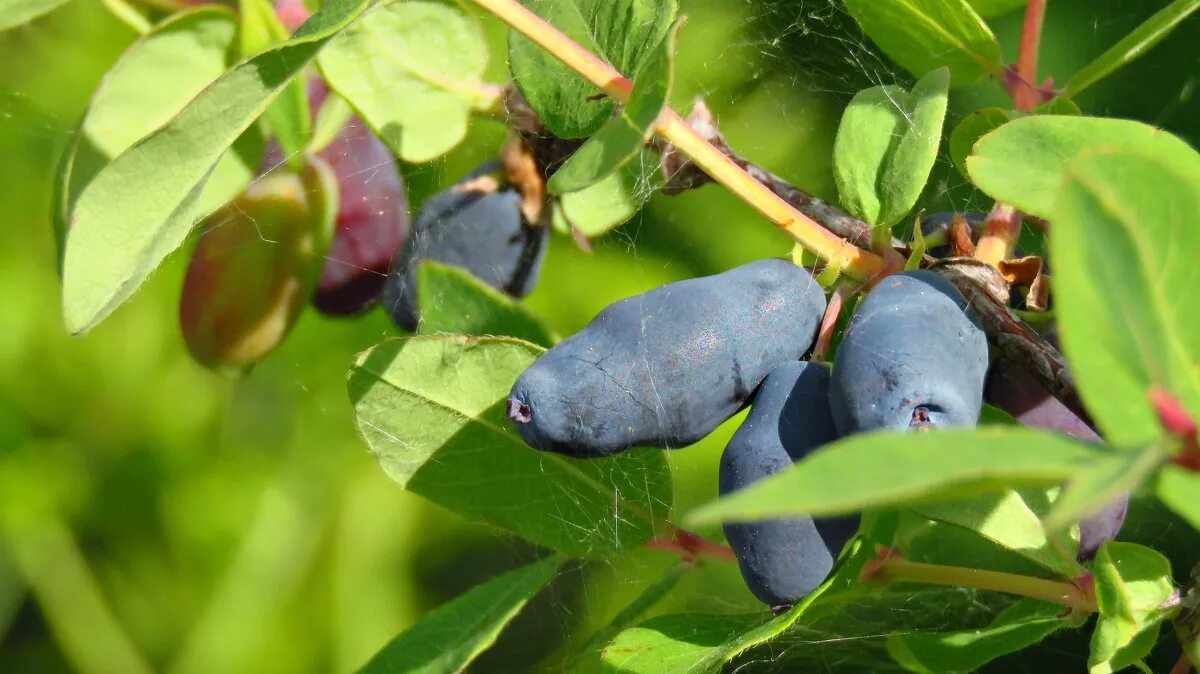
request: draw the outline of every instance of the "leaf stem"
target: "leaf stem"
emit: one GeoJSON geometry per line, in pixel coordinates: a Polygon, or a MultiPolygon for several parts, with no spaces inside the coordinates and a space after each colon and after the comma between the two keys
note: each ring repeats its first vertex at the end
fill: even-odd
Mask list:
{"type": "Polygon", "coordinates": [[[974,257],[979,260],[993,267],[997,267],[999,263],[1007,258],[1014,248],[1016,240],[1019,236],[1021,223],[1021,214],[1009,205],[997,202],[989,214],[986,222],[984,231],[977,242],[974,257]]]}
{"type": "Polygon", "coordinates": [[[1023,575],[964,567],[931,564],[911,561],[893,553],[881,559],[873,561],[864,566],[861,579],[871,582],[909,582],[970,588],[1003,592],[1055,603],[1080,611],[1095,612],[1097,608],[1095,598],[1075,584],[1047,580],[1023,575]]]}
{"type": "MultiPolygon", "coordinates": [[[[840,261],[845,273],[860,280],[870,280],[902,267],[903,258],[892,250],[885,258],[861,249],[825,229],[769,189],[695,131],[671,109],[664,109],[654,132],[690,158],[700,168],[817,256],[829,262],[840,261]]],[[[627,103],[633,84],[619,72],[515,0],[472,0],[477,4],[540,46],[614,99],[627,103]]]]}
{"type": "Polygon", "coordinates": [[[1041,93],[1038,89],[1037,78],[1038,57],[1046,4],[1046,0],[1029,0],[1024,18],[1018,56],[1017,73],[1019,80],[1012,85],[1011,94],[1016,109],[1026,111],[1035,108],[1041,101],[1041,93]]]}

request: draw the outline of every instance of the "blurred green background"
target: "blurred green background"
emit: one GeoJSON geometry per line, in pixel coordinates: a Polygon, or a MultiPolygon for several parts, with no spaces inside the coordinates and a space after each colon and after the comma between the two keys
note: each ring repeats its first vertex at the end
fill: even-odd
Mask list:
{"type": "MultiPolygon", "coordinates": [[[[0,478],[0,670],[8,672],[292,672],[352,670],[419,616],[470,587],[539,554],[526,544],[465,521],[402,491],[385,477],[356,436],[343,379],[352,355],[395,331],[379,312],[345,322],[307,313],[283,347],[239,382],[213,375],[189,361],[175,323],[184,256],[175,255],[131,302],[85,338],[68,337],[60,321],[49,211],[50,183],[55,163],[100,77],[135,35],[95,0],[73,0],[46,17],[0,35],[0,478]]],[[[704,95],[733,148],[823,198],[836,198],[830,172],[831,142],[841,107],[855,89],[892,80],[894,71],[855,35],[850,21],[826,0],[680,0],[689,21],[683,32],[674,107],[685,112],[694,96],[704,95]]],[[[790,241],[715,185],[677,197],[654,196],[639,216],[583,253],[566,237],[554,237],[540,286],[526,302],[562,334],[571,334],[612,301],[679,278],[714,273],[747,261],[790,251],[790,241]]],[[[640,552],[618,560],[567,567],[475,669],[488,672],[562,669],[562,657],[674,561],[666,552],[640,552]]],[[[1148,120],[1198,144],[1199,23],[1194,16],[1147,56],[1085,94],[1079,102],[1087,113],[1148,120]]],[[[1061,81],[1159,7],[1166,0],[1050,0],[1041,71],[1061,81]]],[[[657,610],[756,611],[733,565],[714,563],[689,575],[657,610]]],[[[505,130],[494,122],[478,121],[464,146],[432,165],[405,167],[411,203],[417,203],[497,152],[505,130]]],[[[733,426],[729,423],[702,444],[670,455],[680,509],[714,496],[716,460],[733,426]]],[[[944,160],[923,204],[931,210],[987,208],[944,160]]],[[[984,83],[954,94],[950,124],[981,105],[1006,102],[997,85],[984,83]]],[[[493,54],[490,76],[505,79],[504,29],[484,17],[493,54]]],[[[991,21],[1012,61],[1021,17],[1018,11],[991,21]]]]}

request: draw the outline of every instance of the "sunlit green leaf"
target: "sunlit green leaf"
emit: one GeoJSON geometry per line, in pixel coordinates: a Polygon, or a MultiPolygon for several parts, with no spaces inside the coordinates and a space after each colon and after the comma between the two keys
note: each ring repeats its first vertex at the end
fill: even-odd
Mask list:
{"type": "Polygon", "coordinates": [[[1018,486],[1057,485],[1105,453],[1098,449],[1056,434],[1030,429],[997,426],[975,430],[953,429],[922,433],[875,432],[850,436],[815,451],[789,469],[692,511],[689,522],[743,521],[798,514],[830,515],[885,505],[908,504],[972,495],[1018,486]],[[864,470],[863,466],[886,466],[887,470],[864,470]]]}
{"type": "Polygon", "coordinates": [[[1093,634],[1088,662],[1090,674],[1108,674],[1133,664],[1149,653],[1155,642],[1160,623],[1170,615],[1162,606],[1173,590],[1169,560],[1156,551],[1138,544],[1110,541],[1099,548],[1093,569],[1099,617],[1093,634]]]}
{"type": "Polygon", "coordinates": [[[387,340],[359,356],[350,373],[348,385],[360,432],[388,475],[402,486],[462,515],[504,527],[539,545],[576,555],[606,555],[645,544],[665,518],[671,499],[670,477],[661,450],[635,449],[610,458],[579,460],[531,449],[520,438],[506,416],[508,394],[515,379],[544,350],[516,339],[453,336],[387,340]]]}
{"type": "Polygon", "coordinates": [[[1050,539],[1042,525],[1041,518],[1050,510],[1059,490],[1055,488],[1050,490],[1035,489],[1007,490],[996,494],[920,505],[914,508],[915,512],[927,518],[957,525],[971,530],[1003,547],[1024,557],[1048,570],[1068,578],[1075,578],[1081,570],[1075,560],[1079,540],[1069,531],[1050,539]]]}
{"type": "Polygon", "coordinates": [[[1192,151],[1182,140],[1150,125],[1128,120],[1054,115],[1035,115],[1014,120],[985,135],[976,142],[972,153],[967,159],[967,168],[972,181],[983,191],[995,199],[1015,206],[1024,212],[1046,218],[1052,218],[1054,205],[1067,163],[1085,149],[1095,146],[1138,149],[1157,156],[1184,155],[1192,151]]]}
{"type": "MultiPolygon", "coordinates": [[[[233,13],[221,7],[208,6],[175,14],[129,46],[112,67],[93,94],[79,127],[60,163],[54,209],[54,223],[61,254],[71,213],[79,194],[111,160],[171,119],[195,96],[222,73],[235,58],[237,23],[233,13]]],[[[203,190],[200,211],[208,212],[232,198],[251,178],[261,150],[261,141],[251,132],[234,152],[224,154],[203,190]]]]}
{"type": "Polygon", "coordinates": [[[561,195],[553,206],[552,222],[556,231],[566,234],[573,228],[585,237],[595,238],[624,223],[634,216],[648,200],[653,189],[648,172],[654,165],[641,162],[646,159],[644,151],[641,159],[636,158],[596,183],[581,190],[561,195]]]}
{"type": "Polygon", "coordinates": [[[1195,417],[1200,417],[1200,298],[1200,293],[1183,290],[1200,286],[1200,231],[1195,222],[1200,213],[1200,155],[1163,133],[1155,138],[1172,140],[1160,145],[1148,140],[1145,149],[1097,150],[1080,156],[1069,164],[1052,217],[1051,256],[1055,264],[1055,302],[1063,349],[1072,365],[1080,394],[1106,439],[1115,446],[1131,448],[1151,444],[1163,433],[1147,394],[1156,386],[1170,393],[1195,417]]]}
{"type": "Polygon", "coordinates": [[[910,93],[895,85],[876,87],[859,92],[850,102],[840,122],[834,150],[834,171],[842,204],[850,212],[873,225],[888,226],[895,224],[911,210],[924,188],[937,155],[946,108],[948,91],[948,71],[941,69],[930,73],[920,80],[910,93]]]}
{"type": "Polygon", "coordinates": [[[484,84],[482,77],[489,56],[481,25],[457,3],[434,0],[409,0],[382,4],[329,44],[319,57],[320,67],[331,87],[354,107],[373,130],[397,155],[410,162],[425,162],[442,155],[460,142],[465,136],[472,109],[488,108],[496,102],[499,91],[484,84]]]}
{"type": "Polygon", "coordinates": [[[198,216],[203,215],[200,193],[228,147],[261,115],[283,87],[302,70],[329,39],[356,19],[368,6],[371,0],[331,0],[309,19],[289,41],[238,64],[207,87],[166,124],[107,164],[81,193],[73,211],[63,263],[63,306],[65,323],[71,333],[81,333],[94,326],[130,297],[168,254],[181,244],[198,216]]]}
{"type": "Polygon", "coordinates": [[[1161,463],[1167,457],[1160,445],[1152,445],[1139,451],[1117,453],[1097,461],[1074,475],[1046,517],[1045,526],[1049,531],[1059,530],[1088,516],[1103,508],[1107,504],[1139,486],[1161,463]]]}
{"type": "Polygon", "coordinates": [[[421,334],[432,335],[443,333],[481,336],[489,335],[514,337],[548,347],[557,341],[553,333],[530,312],[509,296],[484,283],[463,269],[428,260],[420,263],[418,285],[418,306],[422,307],[419,329],[421,334]]]}
{"type": "Polygon", "coordinates": [[[1168,465],[1163,468],[1158,476],[1156,486],[1156,493],[1160,500],[1190,523],[1195,528],[1200,530],[1200,474],[1174,465],[1168,465]]]}
{"type": "Polygon", "coordinates": [[[0,0],[0,32],[26,23],[55,9],[66,2],[66,0],[0,0]]]}

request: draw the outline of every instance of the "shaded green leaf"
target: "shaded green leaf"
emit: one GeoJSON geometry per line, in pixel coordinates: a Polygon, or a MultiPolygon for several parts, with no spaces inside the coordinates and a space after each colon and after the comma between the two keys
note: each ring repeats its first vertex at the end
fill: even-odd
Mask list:
{"type": "MultiPolygon", "coordinates": [[[[1006,411],[989,403],[985,403],[981,406],[981,410],[978,424],[981,426],[990,425],[1001,425],[1014,426],[1021,425],[1019,421],[1006,411]]],[[[915,231],[920,230],[917,227],[915,231]]]]}
{"type": "Polygon", "coordinates": [[[66,0],[0,0],[0,32],[29,22],[44,14],[48,13],[66,2],[66,0]]]}
{"type": "Polygon", "coordinates": [[[63,297],[65,325],[73,333],[84,332],[106,317],[135,291],[166,256],[180,245],[198,216],[203,214],[199,195],[224,152],[259,116],[285,85],[308,64],[325,42],[356,19],[368,6],[371,0],[333,0],[324,4],[288,42],[259,54],[233,67],[194,98],[167,124],[111,161],[81,193],[72,215],[63,263],[63,297]]]}
{"type": "Polygon", "coordinates": [[[1161,606],[1173,592],[1170,563],[1163,555],[1152,549],[1136,544],[1111,541],[1102,545],[1097,554],[1093,570],[1099,616],[1092,639],[1088,664],[1090,674],[1106,674],[1117,671],[1138,661],[1148,653],[1156,639],[1160,623],[1169,616],[1161,606]]]}
{"type": "Polygon", "coordinates": [[[387,340],[360,355],[349,373],[348,388],[361,434],[389,477],[405,487],[457,513],[504,527],[539,545],[576,555],[606,555],[645,544],[665,517],[672,499],[669,473],[661,450],[636,449],[605,459],[579,460],[531,449],[523,443],[506,416],[506,400],[514,380],[544,350],[531,344],[510,338],[426,337],[387,340]]]}
{"type": "Polygon", "coordinates": [[[1063,492],[1045,518],[1046,530],[1057,531],[1077,522],[1096,512],[1115,499],[1133,490],[1155,471],[1166,457],[1162,447],[1156,444],[1139,451],[1121,452],[1100,459],[1073,475],[1063,492]]]}
{"type": "Polygon", "coordinates": [[[834,172],[843,206],[859,218],[878,226],[892,226],[910,211],[924,188],[937,154],[947,103],[949,73],[944,68],[924,76],[909,93],[896,85],[875,87],[860,92],[853,98],[844,113],[837,134],[834,152],[834,172]]]}
{"type": "Polygon", "coordinates": [[[1158,473],[1155,489],[1156,494],[1160,500],[1191,524],[1196,529],[1200,530],[1200,474],[1175,465],[1167,465],[1158,473]]]}
{"type": "Polygon", "coordinates": [[[481,26],[456,3],[433,0],[408,0],[383,4],[331,42],[319,57],[320,68],[330,86],[348,101],[374,131],[397,155],[409,162],[424,162],[434,159],[456,146],[465,137],[472,109],[486,109],[495,103],[499,92],[481,80],[489,55],[481,26]]]}
{"type": "Polygon", "coordinates": [[[1059,490],[1055,488],[1050,490],[1032,489],[1008,490],[995,494],[915,506],[914,511],[923,517],[964,527],[1020,555],[1046,569],[1065,577],[1075,578],[1081,570],[1075,560],[1078,547],[1078,538],[1067,532],[1050,539],[1042,525],[1041,518],[1051,509],[1059,490]]]}
{"type": "Polygon", "coordinates": [[[596,631],[577,652],[568,665],[569,671],[585,671],[595,667],[597,657],[601,656],[605,646],[624,630],[630,627],[674,589],[686,572],[696,568],[695,564],[679,561],[651,583],[603,627],[596,631]]]}
{"type": "MultiPolygon", "coordinates": [[[[209,6],[179,13],[158,24],[153,30],[130,45],[107,73],[92,96],[79,127],[61,161],[55,187],[54,225],[61,255],[71,212],[80,193],[112,159],[170,120],[195,96],[222,73],[235,58],[237,25],[234,14],[227,9],[209,6]]],[[[201,212],[210,211],[229,200],[251,180],[261,147],[257,139],[248,137],[242,152],[231,152],[222,157],[205,187],[201,202],[201,212]]]]}
{"type": "Polygon", "coordinates": [[[640,158],[628,163],[589,187],[562,195],[555,202],[552,213],[552,224],[555,230],[565,234],[570,233],[572,227],[585,237],[595,238],[624,223],[634,216],[649,199],[653,189],[648,173],[652,173],[656,165],[644,155],[640,158]]]}
{"type": "Polygon", "coordinates": [[[604,671],[628,674],[656,674],[662,672],[685,672],[698,674],[717,670],[723,660],[719,658],[709,666],[703,666],[701,662],[713,660],[712,655],[722,651],[744,634],[773,621],[769,614],[689,614],[660,616],[623,632],[603,650],[604,671]]]}
{"type": "Polygon", "coordinates": [[[1055,263],[1055,299],[1062,344],[1074,372],[1081,397],[1109,442],[1120,447],[1145,446],[1155,441],[1163,433],[1147,393],[1156,386],[1168,391],[1195,417],[1200,417],[1200,298],[1200,293],[1183,291],[1200,286],[1200,228],[1195,226],[1200,210],[1200,155],[1164,133],[1147,140],[1146,149],[1098,150],[1081,155],[1070,164],[1052,216],[1051,258],[1055,263]]]}
{"type": "Polygon", "coordinates": [[[950,429],[924,433],[873,432],[851,436],[823,447],[785,471],[705,505],[689,514],[688,521],[695,524],[719,521],[747,521],[794,514],[832,515],[885,505],[911,504],[979,494],[1015,486],[1048,486],[1061,483],[1081,467],[1104,455],[1103,451],[1065,437],[1033,429],[995,426],[976,430],[950,429]],[[887,466],[887,470],[863,470],[863,466],[887,466]]]}
{"type": "MultiPolygon", "coordinates": [[[[279,144],[286,157],[295,157],[297,162],[302,162],[301,154],[304,150],[311,132],[311,116],[304,78],[294,78],[279,96],[267,109],[263,118],[279,144]]],[[[288,39],[288,31],[280,21],[270,0],[239,0],[241,55],[250,56],[288,39]]]]}
{"type": "Polygon", "coordinates": [[[955,166],[964,176],[968,177],[966,161],[975,144],[983,135],[1000,127],[1014,118],[1014,112],[996,107],[988,107],[976,111],[966,116],[954,129],[949,136],[948,145],[949,154],[955,166]]]}
{"type": "Polygon", "coordinates": [[[1185,19],[1200,7],[1200,0],[1176,0],[1171,4],[1157,12],[1094,60],[1079,70],[1069,79],[1063,90],[1063,96],[1072,97],[1139,57],[1152,48],[1172,31],[1185,19]]]}
{"type": "Polygon", "coordinates": [[[1037,115],[1017,119],[979,138],[967,162],[968,172],[973,182],[988,195],[1038,217],[1053,218],[1055,200],[1068,162],[1085,149],[1095,145],[1113,148],[1137,148],[1154,155],[1178,155],[1192,152],[1182,140],[1151,126],[1129,120],[1053,115],[1037,115]]]}
{"type": "MultiPolygon", "coordinates": [[[[624,76],[636,81],[640,76],[643,65],[662,42],[675,18],[677,10],[675,0],[526,0],[526,6],[589,51],[610,64],[624,76]]],[[[509,61],[514,81],[531,106],[552,133],[561,138],[578,138],[593,135],[611,115],[614,103],[610,100],[595,100],[596,88],[544,49],[516,31],[509,31],[509,61]]]]}
{"type": "Polygon", "coordinates": [[[1030,647],[1066,626],[1060,605],[1029,599],[1023,599],[1009,606],[988,626],[980,629],[943,633],[901,633],[890,636],[887,642],[888,651],[897,661],[913,672],[945,674],[974,671],[998,657],[1030,647]]]}
{"type": "Polygon", "coordinates": [[[919,76],[941,67],[949,67],[951,86],[970,84],[986,73],[999,74],[1002,68],[1000,47],[988,27],[965,0],[846,0],[846,8],[870,38],[890,57],[914,75],[919,76]]]}
{"type": "Polygon", "coordinates": [[[529,600],[550,581],[559,564],[559,559],[552,557],[502,575],[472,589],[430,613],[392,640],[360,670],[365,674],[390,674],[409,673],[436,674],[461,672],[475,658],[493,643],[507,624],[512,620],[529,600]]]}
{"type": "Polygon", "coordinates": [[[468,335],[492,335],[514,337],[547,347],[558,341],[551,331],[535,316],[509,296],[493,288],[459,267],[448,266],[429,259],[420,263],[418,285],[418,306],[422,307],[420,333],[426,335],[444,333],[468,335]]]}
{"type": "Polygon", "coordinates": [[[635,83],[628,103],[577,150],[566,161],[549,179],[546,189],[553,194],[562,194],[580,190],[596,184],[614,173],[631,159],[638,155],[649,138],[666,103],[672,83],[675,42],[679,26],[677,22],[663,39],[657,50],[650,54],[635,83]]]}

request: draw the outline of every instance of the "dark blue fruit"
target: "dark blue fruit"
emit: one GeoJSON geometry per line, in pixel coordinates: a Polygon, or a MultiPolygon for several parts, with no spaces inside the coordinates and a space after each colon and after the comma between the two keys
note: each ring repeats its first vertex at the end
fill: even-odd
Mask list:
{"type": "Polygon", "coordinates": [[[807,271],[785,260],[770,259],[754,262],[717,275],[673,283],[610,305],[580,332],[546,352],[517,379],[509,398],[509,414],[524,440],[535,448],[576,456],[604,456],[635,446],[680,447],[698,441],[739,410],[760,382],[781,362],[799,359],[809,348],[825,307],[825,294],[807,271]]]}
{"type": "Polygon", "coordinates": [[[502,185],[490,175],[499,171],[498,163],[489,163],[481,167],[454,186],[431,198],[422,208],[414,224],[412,234],[395,259],[384,292],[384,304],[397,325],[408,331],[416,331],[419,318],[417,303],[417,275],[419,261],[428,259],[463,268],[493,287],[518,298],[528,294],[536,284],[549,228],[529,226],[521,214],[521,196],[514,187],[502,185]]]}
{"type": "Polygon", "coordinates": [[[869,292],[850,322],[836,356],[830,393],[834,419],[841,435],[878,429],[905,429],[932,426],[974,426],[978,419],[988,362],[987,341],[982,328],[957,289],[939,274],[924,269],[888,276],[869,292]]]}
{"type": "MultiPolygon", "coordinates": [[[[766,379],[755,395],[750,412],[725,449],[720,466],[720,494],[725,495],[785,469],[818,447],[838,438],[831,414],[828,394],[830,375],[825,366],[793,360],[780,365],[766,379]]],[[[806,516],[724,525],[725,535],[737,557],[743,578],[753,594],[770,607],[793,604],[818,587],[828,576],[839,552],[857,531],[860,517],[856,516],[816,519],[806,516]]]]}

